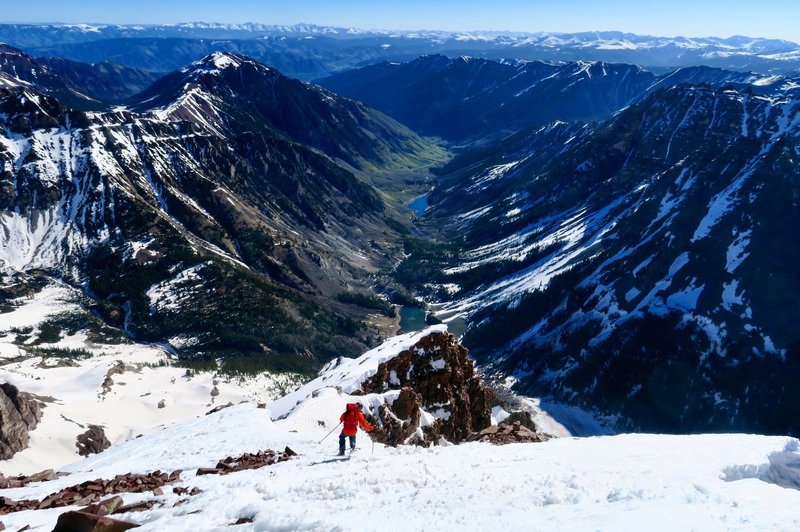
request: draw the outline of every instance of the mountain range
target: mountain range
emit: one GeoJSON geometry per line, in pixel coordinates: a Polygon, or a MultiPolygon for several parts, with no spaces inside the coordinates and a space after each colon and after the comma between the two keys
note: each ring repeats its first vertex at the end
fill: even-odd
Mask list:
{"type": "Polygon", "coordinates": [[[795,332],[798,271],[794,227],[798,214],[796,161],[800,131],[798,77],[742,73],[699,66],[683,68],[660,75],[628,65],[583,62],[560,65],[425,56],[408,63],[380,63],[322,79],[321,83],[348,96],[359,98],[416,129],[452,143],[484,141],[486,146],[465,151],[442,168],[419,227],[438,244],[414,250],[397,271],[399,279],[437,301],[437,319],[468,321],[464,342],[487,370],[513,383],[520,392],[588,407],[625,430],[663,431],[748,430],[797,433],[800,421],[791,407],[800,374],[800,339],[795,332]],[[765,415],[764,404],[777,407],[765,415]]]}
{"type": "Polygon", "coordinates": [[[604,118],[661,88],[683,84],[728,86],[765,93],[796,83],[800,77],[735,72],[707,67],[685,67],[660,75],[637,66],[620,63],[591,62],[547,63],[539,61],[497,61],[467,57],[450,58],[431,54],[406,63],[382,62],[323,78],[318,83],[338,93],[367,103],[423,134],[439,137],[450,143],[476,143],[489,144],[513,133],[555,121],[590,121],[604,118]]]}
{"type": "Polygon", "coordinates": [[[275,67],[290,76],[308,80],[381,61],[410,61],[422,54],[466,55],[491,59],[513,58],[522,60],[623,62],[653,68],[672,70],[679,67],[704,65],[720,68],[767,73],[791,73],[800,68],[800,45],[788,41],[738,36],[727,38],[658,37],[619,32],[556,33],[409,31],[379,31],[300,24],[291,26],[253,24],[186,23],[169,25],[52,24],[48,25],[0,24],[0,40],[36,56],[55,56],[91,64],[108,61],[163,73],[173,71],[216,50],[243,54],[275,67]]]}

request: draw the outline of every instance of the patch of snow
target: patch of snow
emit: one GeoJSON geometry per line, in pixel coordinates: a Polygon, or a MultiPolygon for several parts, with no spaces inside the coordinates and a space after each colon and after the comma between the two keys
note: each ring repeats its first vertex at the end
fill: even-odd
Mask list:
{"type": "Polygon", "coordinates": [[[431,360],[430,363],[430,367],[434,370],[441,370],[445,368],[446,366],[446,361],[443,359],[439,359],[435,360],[431,360]]]}
{"type": "Polygon", "coordinates": [[[751,229],[738,234],[727,250],[726,256],[727,258],[726,271],[732,274],[750,254],[745,251],[750,241],[751,229]]]}
{"type": "Polygon", "coordinates": [[[723,287],[722,302],[723,308],[730,310],[733,305],[743,305],[744,303],[742,293],[737,294],[738,288],[738,281],[734,279],[729,283],[724,283],[723,287]]]}
{"type": "Polygon", "coordinates": [[[628,303],[629,302],[636,298],[641,292],[640,290],[634,287],[627,291],[625,295],[625,299],[628,303]]]}

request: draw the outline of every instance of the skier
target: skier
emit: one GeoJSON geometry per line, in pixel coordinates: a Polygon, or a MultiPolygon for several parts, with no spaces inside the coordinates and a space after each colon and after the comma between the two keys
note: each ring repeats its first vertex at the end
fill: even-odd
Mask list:
{"type": "Polygon", "coordinates": [[[360,425],[362,429],[368,432],[374,431],[374,426],[370,425],[366,420],[363,414],[363,405],[360,403],[347,403],[346,410],[340,417],[340,422],[345,423],[339,438],[339,456],[345,455],[345,438],[349,436],[350,447],[351,451],[355,451],[357,427],[360,425]]]}

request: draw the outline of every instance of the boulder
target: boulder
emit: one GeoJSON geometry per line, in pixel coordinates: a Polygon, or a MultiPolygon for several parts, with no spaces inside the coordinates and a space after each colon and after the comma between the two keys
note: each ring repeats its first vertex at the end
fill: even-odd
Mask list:
{"type": "Polygon", "coordinates": [[[101,452],[106,449],[111,445],[104,432],[103,428],[96,425],[90,425],[87,431],[77,436],[76,446],[78,447],[78,451],[81,456],[87,456],[91,454],[95,454],[101,452]]]}
{"type": "Polygon", "coordinates": [[[30,394],[19,391],[13,384],[5,383],[0,386],[0,460],[6,460],[12,458],[16,452],[27,448],[29,441],[29,432],[36,428],[42,416],[41,406],[30,394]]]}
{"type": "Polygon", "coordinates": [[[504,420],[504,422],[510,424],[514,425],[519,424],[535,432],[538,430],[529,412],[521,411],[515,411],[510,413],[509,417],[504,420]]]}
{"type": "Polygon", "coordinates": [[[81,510],[82,512],[103,516],[109,515],[117,512],[119,508],[123,506],[123,500],[121,496],[114,496],[87,506],[81,510]]]}
{"type": "Polygon", "coordinates": [[[218,406],[208,411],[205,415],[209,415],[220,411],[226,408],[233,406],[233,402],[228,402],[227,404],[221,405],[218,406]]]}

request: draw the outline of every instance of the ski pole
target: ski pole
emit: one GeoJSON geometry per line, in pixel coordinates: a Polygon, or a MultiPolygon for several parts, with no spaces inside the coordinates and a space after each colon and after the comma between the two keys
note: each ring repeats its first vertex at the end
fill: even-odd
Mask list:
{"type": "Polygon", "coordinates": [[[372,447],[371,454],[374,454],[374,444],[375,442],[373,438],[372,441],[372,447]]]}
{"type": "Polygon", "coordinates": [[[339,421],[341,422],[333,429],[319,442],[320,444],[341,425],[342,425],[343,422],[339,421]]]}

